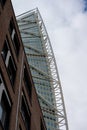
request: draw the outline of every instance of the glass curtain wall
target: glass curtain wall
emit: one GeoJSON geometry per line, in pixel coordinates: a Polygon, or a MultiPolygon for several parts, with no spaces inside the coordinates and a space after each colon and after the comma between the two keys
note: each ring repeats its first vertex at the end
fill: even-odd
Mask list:
{"type": "MultiPolygon", "coordinates": [[[[24,46],[27,57],[30,67],[33,79],[34,84],[38,95],[38,97],[43,114],[46,123],[47,129],[48,130],[59,130],[62,128],[66,128],[65,124],[66,122],[65,117],[64,117],[66,113],[63,110],[64,106],[62,106],[63,100],[60,93],[60,89],[58,87],[58,92],[56,89],[56,87],[58,83],[56,85],[56,82],[59,82],[59,79],[57,79],[58,74],[55,78],[55,74],[56,72],[54,73],[55,69],[57,72],[56,67],[54,68],[53,69],[55,63],[54,59],[55,59],[53,54],[51,46],[46,45],[49,44],[50,41],[49,40],[48,35],[45,28],[43,21],[39,12],[38,9],[36,9],[31,11],[30,11],[18,16],[17,19],[19,28],[24,46]],[[60,108],[59,107],[58,109],[59,103],[57,107],[57,100],[59,100],[60,106],[60,108]],[[60,97],[56,97],[56,93],[57,95],[59,92],[60,97]],[[62,110],[57,110],[60,109],[61,109],[62,110]],[[55,92],[57,91],[57,93],[55,92]]],[[[68,130],[68,128],[66,129],[68,130]]]]}

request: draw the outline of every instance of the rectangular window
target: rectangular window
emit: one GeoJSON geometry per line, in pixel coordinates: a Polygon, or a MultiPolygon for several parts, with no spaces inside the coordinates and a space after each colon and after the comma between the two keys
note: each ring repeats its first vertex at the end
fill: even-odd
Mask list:
{"type": "Polygon", "coordinates": [[[13,34],[15,30],[14,29],[13,18],[10,22],[9,29],[9,31],[12,38],[12,34],[13,34]]]}
{"type": "Polygon", "coordinates": [[[24,97],[22,96],[21,110],[22,116],[26,129],[26,130],[30,130],[30,117],[31,117],[29,108],[26,101],[24,97]]]}
{"type": "Polygon", "coordinates": [[[10,50],[8,43],[8,42],[7,38],[4,43],[4,44],[1,54],[5,63],[8,74],[12,85],[14,85],[14,83],[16,75],[16,66],[11,53],[10,50]]]}
{"type": "Polygon", "coordinates": [[[27,90],[30,98],[31,98],[31,93],[32,87],[29,79],[30,79],[27,68],[26,67],[25,65],[24,67],[24,82],[27,90]]]}
{"type": "Polygon", "coordinates": [[[21,126],[19,126],[19,130],[22,130],[21,126]]]}
{"type": "Polygon", "coordinates": [[[0,128],[3,128],[3,130],[8,130],[9,128],[9,123],[11,108],[11,103],[6,90],[5,87],[5,85],[2,78],[1,73],[0,75],[0,123],[1,127],[0,128]]]}
{"type": "Polygon", "coordinates": [[[11,109],[6,96],[4,90],[3,92],[0,104],[0,120],[2,125],[4,129],[4,130],[8,130],[9,124],[10,111],[11,109]]]}
{"type": "Polygon", "coordinates": [[[44,130],[44,126],[42,120],[41,121],[41,130],[44,130]]]}
{"type": "Polygon", "coordinates": [[[4,43],[4,44],[1,54],[5,62],[6,66],[8,65],[9,58],[11,54],[10,53],[10,52],[7,39],[6,39],[4,43]]]}
{"type": "Polygon", "coordinates": [[[2,51],[2,55],[4,59],[5,61],[9,50],[7,41],[5,40],[4,46],[2,51]]]}
{"type": "Polygon", "coordinates": [[[5,6],[6,0],[0,0],[1,5],[3,8],[4,4],[5,6]]]}
{"type": "Polygon", "coordinates": [[[16,31],[15,26],[13,20],[13,18],[10,22],[9,28],[9,32],[11,37],[14,48],[14,49],[16,53],[17,56],[19,53],[20,44],[19,41],[16,31]]]}
{"type": "Polygon", "coordinates": [[[16,75],[16,67],[14,62],[11,56],[10,56],[8,65],[7,69],[10,80],[12,84],[13,86],[14,84],[14,83],[16,75]]]}
{"type": "Polygon", "coordinates": [[[13,39],[13,46],[14,44],[15,51],[18,56],[19,52],[19,41],[16,33],[15,32],[13,39]]]}

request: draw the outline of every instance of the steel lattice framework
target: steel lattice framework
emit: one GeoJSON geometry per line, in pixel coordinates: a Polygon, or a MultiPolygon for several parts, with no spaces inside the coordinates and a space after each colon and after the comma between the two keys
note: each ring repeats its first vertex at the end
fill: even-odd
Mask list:
{"type": "Polygon", "coordinates": [[[37,8],[22,14],[18,16],[17,15],[17,19],[20,31],[22,38],[24,44],[25,50],[28,49],[31,51],[35,52],[34,53],[30,53],[27,51],[26,53],[28,58],[33,56],[34,57],[45,57],[48,69],[48,73],[45,72],[36,66],[30,63],[29,63],[31,70],[33,70],[39,73],[39,75],[36,75],[32,74],[33,78],[33,79],[49,81],[51,85],[51,92],[53,93],[54,97],[54,104],[50,102],[42,95],[37,91],[39,99],[39,100],[43,101],[46,106],[46,107],[41,106],[43,112],[46,112],[55,115],[56,119],[56,129],[51,129],[54,130],[68,130],[68,126],[66,113],[65,108],[63,95],[62,90],[61,84],[60,80],[56,63],[54,55],[51,44],[47,31],[42,18],[40,14],[40,13],[37,8]],[[42,51],[30,45],[27,45],[24,39],[27,39],[27,43],[30,42],[28,39],[34,39],[38,37],[42,40],[43,48],[44,51],[42,51]],[[31,32],[27,31],[32,28],[34,29],[35,25],[36,24],[37,24],[39,28],[39,32],[38,34],[33,31],[29,31],[31,32]],[[28,18],[28,17],[32,15],[33,13],[35,16],[35,21],[32,20],[28,18]],[[30,24],[29,28],[26,26],[30,24]]]}

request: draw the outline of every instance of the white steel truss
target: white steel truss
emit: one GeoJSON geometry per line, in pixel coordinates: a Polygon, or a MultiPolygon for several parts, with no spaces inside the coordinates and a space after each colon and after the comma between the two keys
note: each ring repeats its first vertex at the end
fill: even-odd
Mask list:
{"type": "MultiPolygon", "coordinates": [[[[37,75],[33,75],[32,74],[33,78],[39,79],[46,80],[50,81],[52,88],[52,93],[54,93],[55,99],[55,103],[54,105],[50,103],[42,95],[38,93],[38,97],[47,105],[47,109],[46,107],[42,107],[42,110],[47,112],[50,113],[54,113],[57,118],[56,125],[58,125],[59,126],[55,129],[58,130],[69,130],[68,125],[66,113],[65,108],[63,95],[62,90],[61,84],[60,80],[56,63],[54,55],[51,44],[47,31],[42,18],[37,8],[22,14],[18,16],[17,15],[17,19],[19,27],[21,34],[26,34],[24,36],[20,35],[22,36],[22,39],[27,39],[32,38],[41,37],[43,45],[44,53],[40,50],[30,45],[24,44],[27,49],[32,50],[37,53],[31,54],[27,52],[27,57],[30,57],[32,55],[35,57],[46,57],[48,67],[49,71],[49,74],[44,72],[31,64],[30,63],[30,68],[33,69],[41,74],[41,77],[37,75]],[[39,33],[41,34],[36,34],[34,31],[33,33],[28,31],[26,30],[35,27],[34,23],[37,23],[39,27],[39,33]],[[34,13],[36,17],[36,20],[34,21],[27,19],[25,19],[29,16],[33,14],[31,13],[34,13]],[[26,26],[28,24],[32,24],[32,26],[28,27],[21,28],[21,26],[26,26]]],[[[27,44],[29,41],[30,40],[27,40],[27,44]]]]}

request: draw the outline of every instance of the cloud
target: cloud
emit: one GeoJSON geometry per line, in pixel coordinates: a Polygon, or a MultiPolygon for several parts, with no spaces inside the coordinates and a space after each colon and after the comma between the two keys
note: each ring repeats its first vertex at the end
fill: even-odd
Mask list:
{"type": "Polygon", "coordinates": [[[58,25],[54,31],[50,29],[51,34],[50,34],[52,38],[51,39],[53,47],[55,51],[56,58],[58,65],[59,70],[61,78],[62,85],[64,93],[65,100],[67,111],[68,118],[69,122],[69,126],[71,130],[75,130],[80,129],[80,130],[87,129],[86,113],[87,107],[87,99],[86,97],[87,93],[85,90],[87,89],[86,85],[87,77],[87,68],[86,70],[87,62],[87,58],[86,60],[87,52],[87,14],[85,13],[83,13],[83,4],[81,9],[81,7],[73,11],[71,8],[71,13],[69,12],[70,8],[65,11],[67,12],[63,13],[66,9],[63,9],[63,12],[60,10],[61,14],[59,15],[60,21],[60,23],[57,23],[58,25]]]}

